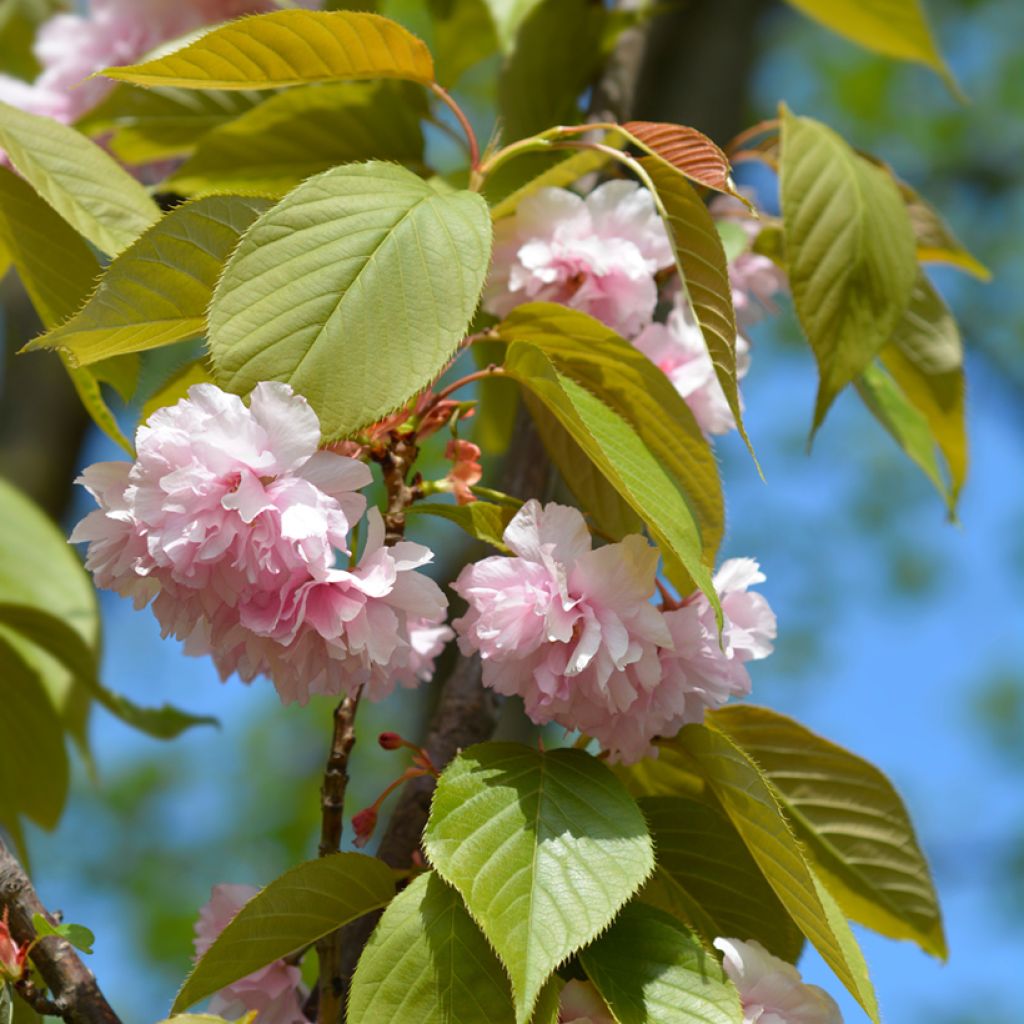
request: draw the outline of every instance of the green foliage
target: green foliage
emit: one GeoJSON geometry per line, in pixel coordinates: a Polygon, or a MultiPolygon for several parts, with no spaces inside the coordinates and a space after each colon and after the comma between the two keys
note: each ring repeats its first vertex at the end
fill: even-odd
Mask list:
{"type": "Polygon", "coordinates": [[[431,871],[417,878],[389,904],[362,954],[353,977],[347,1017],[354,1024],[407,1020],[428,1024],[513,1024],[516,1020],[509,983],[500,963],[456,893],[431,871]]]}
{"type": "Polygon", "coordinates": [[[848,924],[816,876],[781,809],[774,788],[750,756],[727,735],[711,727],[694,725],[685,727],[673,743],[690,756],[788,913],[876,1024],[878,1020],[877,1003],[863,957],[848,924]]]}
{"type": "Polygon", "coordinates": [[[233,192],[281,197],[305,179],[339,164],[375,158],[423,168],[424,141],[419,119],[428,113],[423,90],[407,83],[384,80],[376,83],[347,82],[294,89],[277,94],[246,113],[214,129],[200,139],[192,156],[168,178],[167,187],[185,195],[233,192]]]}
{"type": "Polygon", "coordinates": [[[624,908],[609,930],[581,953],[580,958],[583,967],[620,1024],[741,1024],[743,1015],[737,990],[727,979],[716,957],[704,949],[694,936],[676,920],[654,908],[632,902],[624,908]]]}
{"type": "Polygon", "coordinates": [[[495,22],[485,0],[427,0],[427,8],[431,19],[432,41],[431,49],[437,60],[437,80],[443,87],[450,88],[458,82],[464,72],[495,51],[498,47],[495,22]]]}
{"type": "Polygon", "coordinates": [[[192,385],[202,383],[212,383],[213,379],[203,360],[194,360],[186,363],[172,374],[152,395],[143,406],[141,420],[145,421],[158,409],[175,404],[181,399],[187,396],[187,392],[192,385]]]}
{"type": "Polygon", "coordinates": [[[55,936],[63,939],[76,948],[87,954],[92,954],[95,937],[91,930],[82,925],[71,923],[52,924],[45,916],[39,913],[34,913],[32,920],[37,936],[55,936]]]}
{"type": "Polygon", "coordinates": [[[115,355],[154,348],[202,335],[206,327],[206,314],[214,288],[224,264],[248,226],[272,205],[269,201],[237,196],[220,196],[201,199],[175,207],[110,264],[87,303],[73,317],[30,344],[29,348],[61,348],[77,365],[88,365],[115,355]]]}
{"type": "Polygon", "coordinates": [[[12,1024],[13,1021],[14,1007],[12,991],[10,987],[6,982],[0,985],[0,1024],[12,1024]]]}
{"type": "Polygon", "coordinates": [[[383,862],[359,853],[338,853],[293,867],[249,900],[198,961],[176,998],[171,1012],[179,1011],[280,958],[297,952],[352,920],[388,904],[394,893],[394,876],[383,862]]]}
{"type": "MultiPolygon", "coordinates": [[[[631,424],[586,387],[558,369],[550,355],[533,343],[517,341],[510,345],[504,368],[554,417],[605,480],[646,524],[664,559],[668,576],[683,593],[695,585],[704,591],[720,616],[718,597],[702,553],[702,539],[696,517],[678,483],[631,424]]],[[[559,468],[571,486],[580,467],[558,461],[559,468]]],[[[572,451],[554,449],[550,452],[555,459],[572,451]]],[[[594,478],[584,477],[589,490],[594,478]]]]}
{"type": "Polygon", "coordinates": [[[679,170],[657,155],[640,160],[667,228],[688,301],[704,338],[715,372],[741,435],[753,453],[743,425],[739,395],[736,362],[736,324],[729,282],[726,255],[714,221],[702,199],[679,170]]]}
{"type": "Polygon", "coordinates": [[[818,429],[838,392],[862,373],[892,335],[907,308],[917,271],[913,235],[907,210],[894,181],[886,171],[854,152],[835,132],[812,119],[794,116],[783,106],[780,184],[785,236],[785,260],[796,310],[819,366],[820,382],[811,434],[818,429]]]}
{"type": "Polygon", "coordinates": [[[927,953],[945,959],[946,951],[938,899],[905,806],[888,779],[873,765],[820,737],[793,720],[767,709],[737,704],[712,713],[713,726],[726,734],[757,763],[774,787],[789,821],[819,874],[848,916],[888,937],[914,940],[927,953]]]}
{"type": "Polygon", "coordinates": [[[407,516],[428,515],[438,517],[453,522],[474,539],[484,542],[504,553],[509,553],[502,539],[503,532],[518,510],[514,505],[503,505],[486,501],[478,500],[466,505],[443,504],[438,502],[428,502],[412,505],[407,511],[407,516]]]}
{"type": "Polygon", "coordinates": [[[295,9],[226,23],[170,54],[140,64],[106,69],[105,76],[145,86],[172,86],[197,89],[259,89],[369,78],[402,78],[430,85],[434,79],[433,59],[423,43],[397,23],[373,14],[357,12],[318,12],[295,9]]]}
{"type": "Polygon", "coordinates": [[[117,255],[158,219],[160,212],[143,187],[100,147],[75,130],[46,117],[35,116],[0,102],[0,145],[15,167],[50,206],[83,236],[108,255],[117,255]]]}
{"type": "Polygon", "coordinates": [[[697,913],[683,918],[693,930],[699,933],[707,948],[719,935],[758,939],[774,955],[793,963],[798,959],[804,939],[723,810],[710,800],[683,796],[641,798],[640,805],[648,822],[657,853],[658,873],[644,892],[644,899],[678,916],[678,907],[697,907],[697,913]]]}
{"type": "Polygon", "coordinates": [[[462,339],[475,309],[489,261],[491,228],[486,203],[475,193],[437,188],[401,167],[376,162],[341,166],[305,182],[252,225],[234,253],[214,294],[209,321],[209,339],[215,377],[224,388],[245,394],[262,379],[285,380],[306,396],[319,416],[325,438],[339,437],[375,421],[399,407],[440,373],[462,339]]]}
{"type": "Polygon", "coordinates": [[[898,185],[909,215],[917,249],[917,257],[920,261],[947,263],[983,281],[991,280],[991,272],[966,249],[937,211],[912,188],[900,180],[898,185]]]}
{"type": "MultiPolygon", "coordinates": [[[[545,187],[567,187],[585,175],[599,170],[609,162],[610,158],[608,154],[598,150],[582,150],[560,160],[552,166],[531,178],[524,184],[494,203],[491,209],[492,217],[495,221],[514,214],[521,201],[545,187]]],[[[491,196],[493,192],[492,184],[493,179],[488,178],[484,186],[484,193],[491,196]]]]}
{"type": "Polygon", "coordinates": [[[891,57],[923,64],[939,73],[956,90],[955,82],[937,47],[920,0],[787,0],[791,5],[837,33],[866,48],[891,57]]]}
{"type": "Polygon", "coordinates": [[[457,757],[438,780],[423,845],[437,872],[460,892],[467,908],[503,962],[511,978],[518,1024],[528,1020],[544,983],[565,959],[597,936],[653,870],[653,848],[642,814],[610,770],[585,752],[565,749],[545,753],[515,744],[489,743],[469,748],[457,757]]]}

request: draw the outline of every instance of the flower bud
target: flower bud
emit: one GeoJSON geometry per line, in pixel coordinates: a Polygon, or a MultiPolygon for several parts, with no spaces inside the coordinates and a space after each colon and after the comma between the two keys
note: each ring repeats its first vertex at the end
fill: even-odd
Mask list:
{"type": "Polygon", "coordinates": [[[8,921],[9,911],[5,907],[3,915],[0,919],[0,982],[17,981],[23,976],[28,951],[28,947],[19,945],[10,933],[8,921]]]}
{"type": "Polygon", "coordinates": [[[372,836],[377,822],[377,807],[369,807],[359,812],[353,816],[352,823],[356,836],[354,843],[356,847],[361,848],[367,844],[372,836]]]}
{"type": "Polygon", "coordinates": [[[381,748],[385,750],[396,750],[406,745],[406,742],[397,733],[385,731],[381,733],[378,738],[378,742],[381,748]]]}

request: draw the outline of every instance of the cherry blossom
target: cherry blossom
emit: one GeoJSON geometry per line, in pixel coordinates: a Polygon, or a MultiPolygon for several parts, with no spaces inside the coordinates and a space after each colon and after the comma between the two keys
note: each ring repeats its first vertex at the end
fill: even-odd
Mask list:
{"type": "Polygon", "coordinates": [[[445,458],[453,462],[453,466],[446,478],[446,482],[455,496],[457,503],[461,505],[473,503],[476,499],[470,488],[481,480],[483,472],[480,462],[481,450],[475,443],[463,439],[453,438],[448,442],[445,452],[445,458]]]}
{"type": "Polygon", "coordinates": [[[546,187],[521,202],[514,215],[498,222],[495,231],[494,263],[485,296],[485,309],[497,316],[504,316],[522,302],[553,300],[591,314],[622,335],[632,337],[652,321],[658,297],[655,272],[674,263],[670,242],[649,192],[633,182],[617,180],[604,183],[584,197],[565,189],[546,187]]]}
{"type": "Polygon", "coordinates": [[[319,450],[320,428],[315,412],[287,384],[271,382],[257,385],[248,404],[212,385],[195,385],[177,405],[157,411],[138,432],[136,463],[99,463],[79,477],[101,507],[79,523],[70,540],[90,542],[85,561],[98,585],[132,598],[139,608],[150,602],[165,634],[183,639],[188,655],[211,655],[223,680],[235,672],[246,682],[268,674],[283,700],[306,702],[314,692],[335,695],[364,686],[371,700],[385,697],[395,685],[412,686],[431,675],[433,659],[452,634],[443,624],[448,603],[437,584],[417,570],[433,558],[428,548],[406,541],[386,548],[380,513],[370,512],[365,548],[356,564],[338,565],[338,553],[349,554],[348,533],[367,505],[359,490],[372,480],[368,467],[346,456],[319,450]]]}
{"type": "MultiPolygon", "coordinates": [[[[211,999],[209,1011],[212,1015],[233,1019],[253,1010],[257,1011],[260,1024],[306,1024],[307,1019],[302,1012],[303,993],[300,968],[278,960],[220,990],[211,999]]],[[[195,927],[194,945],[196,957],[202,956],[241,909],[259,891],[255,886],[220,884],[212,888],[210,901],[201,908],[195,927]]]]}
{"type": "MultiPolygon", "coordinates": [[[[663,371],[691,409],[698,424],[706,434],[724,434],[735,428],[735,419],[717,377],[701,329],[686,306],[681,293],[677,293],[674,305],[664,323],[653,323],[647,326],[634,341],[634,345],[647,356],[663,371]]],[[[737,377],[742,378],[749,368],[749,343],[739,334],[736,341],[737,377]]]]}
{"type": "Polygon", "coordinates": [[[757,941],[742,941],[732,938],[717,938],[713,945],[724,954],[723,965],[727,975],[739,991],[744,1017],[744,1024],[842,1024],[842,1017],[837,1005],[830,995],[818,986],[805,984],[794,966],[772,955],[757,941]]]}
{"type": "Polygon", "coordinates": [[[562,989],[559,1002],[559,1024],[616,1024],[610,1010],[592,983],[571,979],[562,989]]]}

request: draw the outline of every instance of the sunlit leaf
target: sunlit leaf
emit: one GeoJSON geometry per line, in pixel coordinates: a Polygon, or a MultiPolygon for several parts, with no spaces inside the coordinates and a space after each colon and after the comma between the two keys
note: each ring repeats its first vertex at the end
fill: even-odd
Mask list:
{"type": "Polygon", "coordinates": [[[503,531],[516,513],[515,507],[480,500],[464,505],[444,504],[437,502],[423,502],[412,505],[407,511],[408,516],[428,515],[445,519],[454,523],[475,539],[485,542],[505,553],[509,553],[502,539],[503,531]]]}
{"type": "Polygon", "coordinates": [[[210,349],[216,380],[229,390],[245,394],[261,380],[285,380],[309,400],[319,415],[325,437],[338,437],[371,423],[397,408],[434,378],[455,352],[476,307],[489,261],[491,227],[487,206],[478,194],[434,187],[403,168],[382,162],[337,167],[304,183],[252,225],[229,262],[214,295],[209,320],[210,349]]]}
{"type": "Polygon", "coordinates": [[[176,998],[172,1010],[177,1012],[259,969],[305,947],[360,916],[386,905],[394,895],[394,877],[390,868],[381,861],[359,853],[339,853],[295,866],[254,895],[228,924],[198,961],[176,998]]]}
{"type": "Polygon", "coordinates": [[[516,744],[486,743],[464,750],[448,767],[437,784],[423,845],[437,872],[460,892],[467,908],[503,962],[512,981],[518,1024],[528,1020],[544,983],[562,961],[601,932],[654,868],[653,848],[640,810],[605,765],[582,751],[562,749],[546,753],[516,744]]]}
{"type": "Polygon", "coordinates": [[[146,86],[171,86],[200,89],[257,89],[346,80],[390,77],[430,84],[434,78],[433,60],[425,45],[400,25],[378,15],[359,12],[319,12],[294,9],[279,11],[226,23],[172,53],[141,64],[107,68],[105,76],[146,86]]]}
{"type": "Polygon", "coordinates": [[[79,365],[87,365],[118,354],[154,348],[202,335],[206,327],[206,314],[215,285],[227,259],[250,224],[273,204],[269,201],[238,196],[214,196],[175,207],[110,264],[85,306],[72,318],[31,343],[28,348],[61,348],[79,365]]]}
{"type": "Polygon", "coordinates": [[[117,255],[159,218],[159,210],[142,185],[102,149],[79,132],[50,118],[33,115],[0,102],[0,145],[18,171],[50,206],[79,233],[108,255],[117,255]]]}
{"type": "Polygon", "coordinates": [[[780,186],[785,236],[785,258],[796,311],[818,363],[820,381],[811,433],[818,429],[836,395],[864,371],[892,335],[908,305],[917,269],[910,219],[895,182],[887,172],[854,152],[835,132],[812,119],[794,116],[783,106],[780,186]]]}
{"type": "Polygon", "coordinates": [[[508,978],[480,930],[465,909],[457,892],[430,871],[416,879],[389,904],[361,955],[352,981],[347,1019],[353,1024],[408,1020],[423,1024],[513,1024],[516,1020],[508,978]]]}
{"type": "Polygon", "coordinates": [[[824,882],[850,917],[890,938],[911,939],[930,954],[945,959],[946,947],[937,895],[905,806],[889,780],[873,765],[817,735],[791,719],[766,708],[736,705],[713,712],[713,723],[756,761],[781,797],[782,806],[824,882]]]}

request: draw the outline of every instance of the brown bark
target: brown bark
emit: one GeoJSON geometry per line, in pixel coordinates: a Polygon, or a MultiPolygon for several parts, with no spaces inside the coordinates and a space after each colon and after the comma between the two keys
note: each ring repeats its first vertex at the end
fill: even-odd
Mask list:
{"type": "MultiPolygon", "coordinates": [[[[69,1024],[120,1024],[120,1020],[101,992],[92,973],[84,964],[69,943],[55,936],[48,936],[33,946],[30,958],[52,993],[52,1008],[69,1024]]],[[[36,934],[32,921],[34,914],[41,914],[53,923],[57,923],[44,908],[23,868],[0,839],[0,907],[9,911],[9,928],[16,942],[21,946],[31,942],[36,934]]]]}

